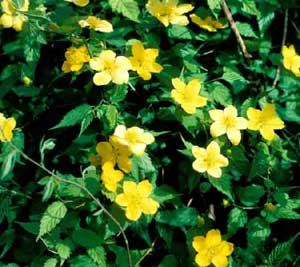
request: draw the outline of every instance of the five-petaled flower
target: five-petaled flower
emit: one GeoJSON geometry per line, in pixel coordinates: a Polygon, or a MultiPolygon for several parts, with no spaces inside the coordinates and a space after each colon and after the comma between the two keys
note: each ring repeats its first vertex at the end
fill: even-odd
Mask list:
{"type": "Polygon", "coordinates": [[[110,191],[115,192],[117,188],[117,183],[123,178],[124,174],[119,170],[115,170],[114,167],[114,163],[110,161],[106,161],[102,166],[102,173],[100,177],[106,189],[110,191]]]}
{"type": "Polygon", "coordinates": [[[93,77],[93,81],[96,86],[106,85],[112,81],[113,83],[120,84],[128,83],[129,75],[128,71],[133,68],[129,60],[129,59],[123,56],[116,56],[116,53],[111,50],[103,50],[98,57],[92,58],[89,63],[91,68],[97,72],[93,77]]]}
{"type": "Polygon", "coordinates": [[[152,187],[151,183],[147,180],[143,180],[137,184],[132,181],[125,181],[123,184],[123,193],[116,196],[115,202],[120,206],[126,208],[125,216],[130,220],[135,221],[139,219],[142,213],[147,214],[155,214],[159,207],[159,203],[152,199],[150,195],[152,191],[152,187]]]}
{"type": "Polygon", "coordinates": [[[130,150],[133,154],[137,156],[141,156],[144,152],[146,146],[154,142],[154,138],[152,134],[147,132],[144,132],[144,130],[140,128],[135,126],[127,129],[124,125],[118,125],[115,130],[113,136],[113,137],[118,142],[123,145],[128,146],[130,150]]]}
{"type": "Polygon", "coordinates": [[[90,58],[87,47],[84,45],[77,48],[75,47],[69,47],[65,53],[65,57],[66,59],[63,64],[62,66],[62,70],[64,73],[75,72],[80,70],[84,65],[84,63],[85,63],[89,62],[90,58]]]}
{"type": "Polygon", "coordinates": [[[239,144],[241,139],[241,135],[240,130],[248,129],[247,128],[247,121],[246,119],[241,117],[237,117],[237,110],[234,106],[230,105],[223,110],[218,110],[220,109],[210,110],[209,113],[210,117],[214,121],[210,128],[210,132],[213,137],[217,137],[222,135],[226,133],[229,139],[233,145],[237,145],[239,144]]]}
{"type": "Polygon", "coordinates": [[[197,253],[195,258],[195,262],[201,267],[206,267],[212,264],[216,267],[224,267],[228,266],[228,259],[227,257],[231,255],[234,249],[234,245],[232,243],[222,240],[222,238],[219,230],[215,229],[211,229],[206,235],[206,237],[202,236],[194,236],[192,244],[193,248],[195,249],[197,253]]]}
{"type": "Polygon", "coordinates": [[[11,141],[12,137],[13,139],[13,134],[12,132],[16,125],[16,122],[14,118],[13,117],[9,118],[6,118],[1,112],[0,115],[0,141],[4,142],[11,141]]]}
{"type": "Polygon", "coordinates": [[[112,24],[106,20],[103,20],[98,18],[94,16],[88,16],[85,20],[81,20],[78,22],[81,27],[88,27],[96,31],[108,33],[108,32],[112,32],[113,30],[112,24]]]}
{"type": "Polygon", "coordinates": [[[149,0],[146,6],[146,7],[151,15],[155,17],[166,27],[170,24],[181,25],[186,25],[189,23],[188,19],[184,14],[190,11],[194,8],[191,4],[179,4],[178,6],[178,0],[149,0]]]}
{"type": "Polygon", "coordinates": [[[80,7],[83,7],[89,4],[89,0],[65,0],[65,1],[74,3],[76,5],[80,7]]]}
{"type": "Polygon", "coordinates": [[[289,47],[285,46],[282,47],[283,63],[284,67],[292,72],[293,72],[294,75],[298,77],[300,76],[300,57],[296,52],[294,46],[295,45],[290,45],[289,47]]]}
{"type": "Polygon", "coordinates": [[[171,92],[171,96],[176,102],[180,104],[182,108],[186,113],[193,114],[196,112],[196,108],[205,106],[207,102],[207,98],[199,95],[199,92],[201,88],[201,84],[199,80],[197,79],[191,80],[187,85],[178,78],[175,78],[171,80],[174,87],[174,88],[171,92]]]}
{"type": "Polygon", "coordinates": [[[228,159],[221,154],[219,144],[214,141],[212,141],[207,147],[206,149],[195,146],[192,147],[192,152],[193,156],[197,159],[193,162],[192,166],[195,171],[202,173],[206,172],[211,176],[217,178],[221,178],[222,172],[221,167],[225,167],[229,165],[228,159]]]}
{"type": "Polygon", "coordinates": [[[12,28],[17,31],[21,31],[23,27],[23,23],[27,20],[27,16],[23,15],[22,12],[24,12],[28,11],[29,7],[29,0],[19,1],[23,5],[21,6],[16,6],[16,3],[20,3],[10,0],[2,0],[1,5],[3,13],[1,17],[0,18],[0,25],[1,25],[5,28],[12,28]]]}
{"type": "Polygon", "coordinates": [[[96,147],[96,150],[101,159],[101,163],[102,165],[106,162],[108,161],[113,162],[114,166],[117,162],[118,167],[123,171],[128,174],[131,170],[131,166],[132,166],[130,158],[131,154],[132,154],[128,147],[128,146],[122,144],[118,142],[116,137],[111,136],[109,140],[109,142],[99,142],[96,147]]]}
{"type": "Polygon", "coordinates": [[[215,32],[219,29],[221,29],[225,27],[222,23],[217,20],[216,20],[210,16],[207,17],[203,19],[198,16],[195,14],[191,14],[190,17],[193,23],[194,23],[200,27],[210,32],[215,32]]]}
{"type": "Polygon", "coordinates": [[[144,48],[142,43],[138,41],[133,44],[132,48],[132,52],[133,56],[129,57],[129,59],[132,65],[132,70],[137,72],[140,77],[145,80],[150,80],[151,78],[151,73],[158,73],[162,71],[163,67],[159,64],[154,61],[157,57],[159,53],[159,49],[150,48],[146,49],[144,48]]]}
{"type": "Polygon", "coordinates": [[[274,130],[277,129],[283,129],[284,127],[284,123],[281,119],[276,116],[276,113],[274,104],[266,104],[262,110],[255,109],[251,107],[247,109],[247,115],[249,120],[247,126],[249,130],[257,131],[261,131],[260,132],[264,139],[271,141],[274,137],[275,135],[274,130]]]}

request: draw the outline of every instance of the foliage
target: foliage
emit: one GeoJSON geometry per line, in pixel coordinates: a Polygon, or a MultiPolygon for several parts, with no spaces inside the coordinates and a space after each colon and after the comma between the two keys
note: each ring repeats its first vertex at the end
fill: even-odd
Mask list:
{"type": "Polygon", "coordinates": [[[300,115],[300,28],[296,22],[300,20],[299,3],[295,0],[226,0],[227,5],[250,57],[246,55],[224,11],[224,0],[179,1],[168,9],[169,17],[161,11],[156,0],[110,0],[106,1],[70,0],[1,0],[0,31],[0,163],[0,267],[56,267],[60,266],[81,267],[143,267],[196,266],[205,260],[218,267],[218,263],[206,253],[213,244],[209,238],[209,233],[215,232],[221,239],[216,247],[223,259],[222,263],[231,267],[279,267],[300,265],[299,249],[300,187],[298,178],[300,157],[299,127],[300,115]],[[220,252],[221,240],[230,245],[230,253],[220,252]],[[210,242],[208,247],[202,248],[204,236],[210,242]],[[79,20],[89,24],[81,27],[79,20]],[[199,259],[202,252],[207,255],[199,259]]]}

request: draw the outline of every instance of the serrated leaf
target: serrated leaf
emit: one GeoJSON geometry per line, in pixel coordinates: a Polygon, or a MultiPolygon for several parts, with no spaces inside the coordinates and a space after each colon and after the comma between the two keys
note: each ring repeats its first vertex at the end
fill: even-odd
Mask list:
{"type": "Polygon", "coordinates": [[[82,121],[86,116],[89,110],[90,110],[90,106],[87,104],[83,104],[79,106],[68,112],[58,124],[51,128],[52,129],[57,129],[59,128],[73,126],[77,124],[82,122],[82,121]]]}
{"type": "Polygon", "coordinates": [[[241,35],[242,36],[246,37],[250,37],[257,38],[257,36],[253,29],[252,29],[251,25],[247,23],[237,22],[236,21],[236,25],[241,35]]]}
{"type": "Polygon", "coordinates": [[[157,222],[167,224],[173,226],[179,227],[188,226],[193,226],[197,225],[197,219],[199,215],[197,210],[193,208],[187,207],[183,208],[179,208],[175,210],[171,210],[158,212],[155,218],[157,222]]]}
{"type": "Polygon", "coordinates": [[[96,233],[93,231],[85,229],[78,229],[73,232],[72,237],[73,241],[79,245],[84,247],[91,248],[97,247],[101,245],[103,241],[104,236],[96,233]]]}
{"type": "Polygon", "coordinates": [[[211,93],[211,95],[214,101],[223,105],[224,106],[226,106],[232,104],[232,97],[229,88],[228,88],[221,83],[219,82],[214,82],[210,85],[213,89],[211,93]]]}
{"type": "Polygon", "coordinates": [[[131,172],[133,177],[137,179],[142,179],[147,177],[147,176],[155,171],[155,169],[152,163],[152,161],[148,154],[145,151],[144,154],[141,156],[133,156],[131,160],[132,160],[132,168],[131,172]]]}
{"type": "Polygon", "coordinates": [[[121,14],[126,17],[136,22],[139,22],[138,15],[139,17],[140,12],[137,1],[133,0],[109,0],[108,2],[112,9],[114,11],[121,14]]]}
{"type": "Polygon", "coordinates": [[[49,258],[51,259],[47,259],[43,266],[44,267],[56,267],[56,266],[58,262],[56,258],[49,258]]]}
{"type": "Polygon", "coordinates": [[[241,203],[247,206],[252,206],[259,202],[260,198],[265,194],[265,190],[263,186],[254,184],[253,185],[242,187],[238,187],[237,190],[237,194],[241,203]]]}
{"type": "Polygon", "coordinates": [[[80,131],[79,136],[87,129],[92,122],[94,118],[94,115],[92,113],[88,113],[85,118],[81,121],[80,131]]]}
{"type": "Polygon", "coordinates": [[[243,5],[242,10],[246,13],[251,15],[260,16],[260,12],[257,8],[256,5],[255,0],[243,0],[241,1],[243,5]]]}
{"type": "Polygon", "coordinates": [[[63,219],[67,212],[67,209],[63,202],[59,201],[57,201],[48,206],[48,207],[43,215],[42,220],[41,218],[40,225],[39,234],[37,240],[45,234],[48,233],[53,229],[54,229],[57,224],[63,219]]]}
{"type": "Polygon", "coordinates": [[[258,150],[255,155],[252,162],[250,171],[249,175],[249,179],[251,179],[255,177],[256,176],[263,176],[267,174],[270,160],[269,161],[270,154],[268,146],[265,143],[261,142],[256,145],[256,146],[258,150]]]}
{"type": "Polygon", "coordinates": [[[69,260],[70,266],[71,267],[99,267],[91,258],[85,255],[79,255],[76,257],[74,257],[69,260]]]}
{"type": "Polygon", "coordinates": [[[228,216],[228,232],[233,233],[234,233],[240,228],[245,226],[248,220],[247,212],[241,209],[237,208],[233,208],[230,212],[228,216]]]}
{"type": "Polygon", "coordinates": [[[117,117],[118,113],[117,108],[113,105],[108,105],[106,109],[105,115],[105,119],[106,118],[109,125],[110,130],[111,129],[114,129],[116,125],[117,121],[117,117]]]}
{"type": "Polygon", "coordinates": [[[167,185],[161,185],[163,186],[156,187],[152,195],[152,198],[160,203],[162,203],[166,201],[171,200],[181,195],[179,194],[177,194],[175,190],[171,187],[167,185]]]}
{"type": "Polygon", "coordinates": [[[63,261],[69,258],[71,254],[71,247],[65,243],[60,243],[56,244],[56,249],[58,254],[62,261],[63,261]]]}
{"type": "Polygon", "coordinates": [[[223,174],[221,178],[217,178],[209,177],[209,180],[212,185],[219,191],[226,195],[229,199],[233,201],[234,197],[232,193],[231,184],[230,179],[231,179],[229,175],[225,174],[223,174]]]}
{"type": "Polygon", "coordinates": [[[257,217],[249,221],[248,226],[247,237],[248,243],[253,249],[257,249],[257,246],[262,244],[269,236],[271,232],[269,224],[264,220],[260,218],[257,217]]]}
{"type": "Polygon", "coordinates": [[[98,264],[98,267],[106,267],[106,253],[103,247],[99,246],[100,247],[90,248],[88,250],[88,255],[92,258],[94,262],[98,264]]]}
{"type": "Polygon", "coordinates": [[[222,0],[207,0],[208,5],[211,11],[215,14],[217,9],[218,11],[220,8],[220,4],[224,1],[222,0]]]}

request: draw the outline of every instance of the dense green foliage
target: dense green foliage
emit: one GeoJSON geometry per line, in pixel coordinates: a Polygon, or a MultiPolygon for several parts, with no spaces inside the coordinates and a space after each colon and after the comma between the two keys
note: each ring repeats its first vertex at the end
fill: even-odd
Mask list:
{"type": "MultiPolygon", "coordinates": [[[[251,59],[245,57],[222,9],[220,0],[189,1],[198,16],[214,16],[226,26],[212,33],[191,22],[185,26],[170,24],[167,28],[146,9],[147,0],[92,0],[84,8],[63,0],[31,0],[28,11],[19,11],[28,18],[20,32],[0,26],[0,112],[18,122],[11,142],[1,142],[0,197],[0,267],[54,267],[58,266],[83,267],[128,267],[128,256],[124,235],[128,238],[132,267],[196,267],[193,240],[194,236],[204,236],[210,229],[220,229],[223,239],[234,244],[234,250],[229,259],[229,267],[267,267],[300,266],[299,250],[300,186],[298,177],[300,157],[299,127],[300,115],[300,78],[283,66],[282,46],[293,44],[300,53],[299,0],[226,0],[251,59]],[[137,126],[154,136],[156,140],[148,145],[144,154],[131,156],[132,170],[124,175],[124,180],[139,182],[147,178],[153,186],[152,199],[159,203],[158,211],[152,215],[143,215],[135,222],[125,217],[124,209],[116,204],[115,197],[123,190],[120,182],[117,192],[109,192],[101,180],[102,167],[91,165],[91,158],[96,152],[97,143],[109,140],[118,125],[137,126]],[[145,48],[156,48],[160,50],[156,60],[164,69],[152,74],[151,80],[144,80],[135,71],[129,71],[129,83],[95,86],[93,77],[97,71],[87,63],[78,71],[62,72],[67,48],[86,46],[90,57],[96,57],[104,49],[112,50],[119,56],[132,56],[132,46],[136,40],[141,41],[145,48]],[[208,111],[232,105],[237,108],[239,116],[247,118],[247,110],[251,107],[261,110],[268,103],[274,103],[278,117],[284,122],[285,128],[275,131],[276,135],[271,141],[264,139],[258,131],[244,130],[240,144],[232,145],[225,134],[214,139],[210,134],[211,118],[208,111]],[[217,178],[195,171],[192,166],[194,159],[192,146],[205,147],[215,139],[230,164],[222,169],[222,176],[217,178]],[[172,79],[179,77],[186,83],[196,78],[201,81],[200,95],[207,98],[207,104],[190,115],[171,97],[172,79]],[[113,24],[113,32],[100,32],[81,27],[77,22],[92,14],[113,24]],[[33,159],[37,164],[30,162],[27,157],[33,159]]],[[[11,0],[16,10],[24,4],[24,0],[11,0]]]]}

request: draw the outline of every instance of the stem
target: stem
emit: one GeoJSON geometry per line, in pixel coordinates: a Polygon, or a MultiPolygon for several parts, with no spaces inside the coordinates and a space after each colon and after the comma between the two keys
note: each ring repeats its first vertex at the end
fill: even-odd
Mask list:
{"type": "Polygon", "coordinates": [[[222,4],[221,2],[221,6],[224,12],[232,30],[234,33],[238,43],[239,43],[240,46],[244,57],[247,59],[253,58],[252,57],[248,52],[244,42],[242,38],[238,29],[237,28],[236,24],[228,7],[225,1],[222,4]]]}
{"type": "Polygon", "coordinates": [[[139,260],[135,263],[134,267],[135,267],[139,266],[142,261],[151,253],[154,247],[156,242],[157,242],[158,238],[154,238],[156,239],[152,242],[151,246],[139,260]]]}
{"type": "MultiPolygon", "coordinates": [[[[285,45],[286,41],[288,25],[288,9],[285,9],[284,23],[283,28],[283,35],[282,39],[281,48],[281,50],[284,45],[285,45]]],[[[280,77],[280,66],[278,66],[276,71],[276,75],[272,85],[272,89],[274,89],[278,82],[280,77]]]]}
{"type": "Polygon", "coordinates": [[[129,243],[125,233],[121,225],[96,197],[84,186],[76,182],[70,181],[60,177],[48,169],[44,166],[43,166],[36,161],[31,158],[26,154],[22,151],[15,145],[11,142],[8,142],[8,144],[20,153],[24,158],[43,170],[57,180],[61,182],[70,184],[75,186],[86,192],[86,193],[103,211],[117,226],[119,228],[124,240],[126,246],[128,257],[128,267],[132,267],[131,255],[130,252],[129,243]]]}

